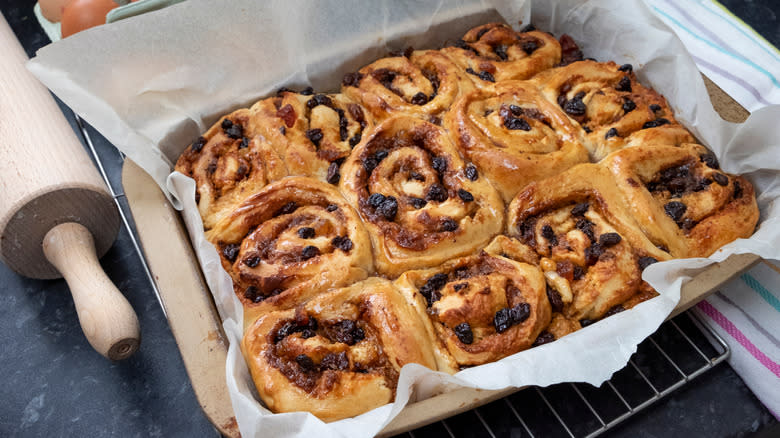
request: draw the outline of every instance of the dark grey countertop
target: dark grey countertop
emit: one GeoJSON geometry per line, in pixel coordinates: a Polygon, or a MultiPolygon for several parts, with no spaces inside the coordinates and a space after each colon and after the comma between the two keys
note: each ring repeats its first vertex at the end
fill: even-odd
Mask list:
{"type": "MultiPolygon", "coordinates": [[[[123,228],[116,242],[101,262],[105,270],[127,297],[139,316],[142,332],[142,347],[131,359],[113,364],[92,350],[81,332],[71,297],[63,280],[41,281],[20,277],[0,263],[0,282],[4,289],[0,297],[0,371],[0,436],[123,436],[218,436],[201,410],[195,397],[175,342],[127,230],[123,228]]],[[[715,366],[691,383],[609,431],[603,436],[648,437],[685,436],[780,436],[780,426],[726,363],[715,366]]],[[[481,419],[490,425],[494,436],[526,436],[524,430],[511,424],[495,409],[506,409],[505,402],[482,408],[482,415],[467,413],[452,420],[447,427],[440,423],[415,432],[415,437],[435,435],[472,436],[476,433],[490,435],[486,429],[469,427],[481,419]]],[[[779,4],[777,0],[726,1],[721,2],[776,46],[780,45],[779,4]]],[[[0,9],[30,55],[49,42],[33,15],[33,0],[1,0],[0,9]]],[[[118,152],[88,125],[87,130],[121,202],[126,204],[119,181],[122,160],[118,152]]],[[[529,391],[523,391],[511,401],[517,409],[528,409],[533,418],[533,406],[540,402],[532,399],[529,391]]],[[[76,131],[81,132],[71,111],[61,104],[64,112],[76,131]]],[[[561,433],[542,428],[536,436],[557,436],[561,433]]]]}

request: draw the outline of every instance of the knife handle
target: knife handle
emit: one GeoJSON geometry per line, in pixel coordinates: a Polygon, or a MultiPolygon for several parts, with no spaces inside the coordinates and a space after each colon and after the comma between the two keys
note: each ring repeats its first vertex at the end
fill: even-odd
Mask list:
{"type": "Polygon", "coordinates": [[[48,261],[58,269],[65,279],[71,291],[81,327],[89,342],[95,350],[107,358],[117,361],[129,357],[138,349],[140,342],[140,331],[138,319],[133,309],[127,300],[106,275],[98,261],[92,235],[88,229],[77,223],[71,222],[55,226],[45,236],[43,242],[43,251],[48,261]]]}

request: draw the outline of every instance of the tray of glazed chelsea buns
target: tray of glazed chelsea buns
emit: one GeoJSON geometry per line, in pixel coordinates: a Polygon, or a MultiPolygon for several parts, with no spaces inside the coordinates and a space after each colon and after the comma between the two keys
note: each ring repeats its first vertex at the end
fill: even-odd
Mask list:
{"type": "MultiPolygon", "coordinates": [[[[650,264],[676,258],[707,257],[724,244],[752,234],[759,217],[754,191],[747,179],[720,170],[718,160],[679,122],[663,96],[637,80],[631,65],[585,59],[574,40],[527,27],[517,32],[505,24],[489,23],[473,28],[447,47],[398,51],[345,75],[337,93],[284,89],[249,106],[224,115],[180,154],[175,170],[195,179],[197,204],[207,239],[216,249],[245,315],[241,349],[261,402],[274,413],[308,411],[326,422],[351,417],[393,401],[401,366],[412,363],[451,374],[554,341],[658,295],[641,277],[650,264]]],[[[756,260],[751,255],[698,286],[711,288],[756,260]]],[[[469,398],[448,409],[452,413],[496,397],[497,392],[470,390],[469,398]]],[[[418,425],[446,415],[435,411],[432,416],[410,420],[418,425]]],[[[710,289],[702,289],[689,302],[699,298],[710,289]]]]}

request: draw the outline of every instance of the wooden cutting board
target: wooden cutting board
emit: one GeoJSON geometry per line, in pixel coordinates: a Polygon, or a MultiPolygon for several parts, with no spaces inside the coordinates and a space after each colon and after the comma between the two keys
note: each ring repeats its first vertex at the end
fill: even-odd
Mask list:
{"type": "MultiPolygon", "coordinates": [[[[132,161],[127,160],[123,166],[122,180],[125,192],[148,264],[159,289],[160,297],[197,398],[207,417],[223,435],[230,437],[240,436],[231,405],[226,384],[226,359],[228,343],[212,298],[204,280],[187,232],[178,212],[173,208],[152,178],[132,161]]],[[[520,390],[520,387],[496,391],[461,389],[408,405],[382,432],[380,436],[390,436],[422,426],[477,407],[520,390]]],[[[746,254],[732,256],[725,261],[708,267],[683,286],[680,301],[670,318],[689,308],[713,292],[721,285],[750,268],[760,260],[758,256],[746,254]]],[[[734,122],[743,122],[749,113],[714,84],[705,77],[705,82],[715,108],[724,119],[734,122]]]]}

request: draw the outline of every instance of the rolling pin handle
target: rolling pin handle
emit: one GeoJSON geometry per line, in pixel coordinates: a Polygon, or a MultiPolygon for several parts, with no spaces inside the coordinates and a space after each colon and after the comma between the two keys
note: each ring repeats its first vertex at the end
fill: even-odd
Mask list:
{"type": "Polygon", "coordinates": [[[81,326],[88,341],[97,352],[110,359],[117,361],[129,357],[138,349],[140,342],[140,331],[138,319],[131,305],[106,275],[98,261],[92,235],[88,229],[77,223],[70,222],[55,226],[45,236],[42,244],[44,253],[48,261],[58,269],[65,279],[70,289],[81,326]]]}

